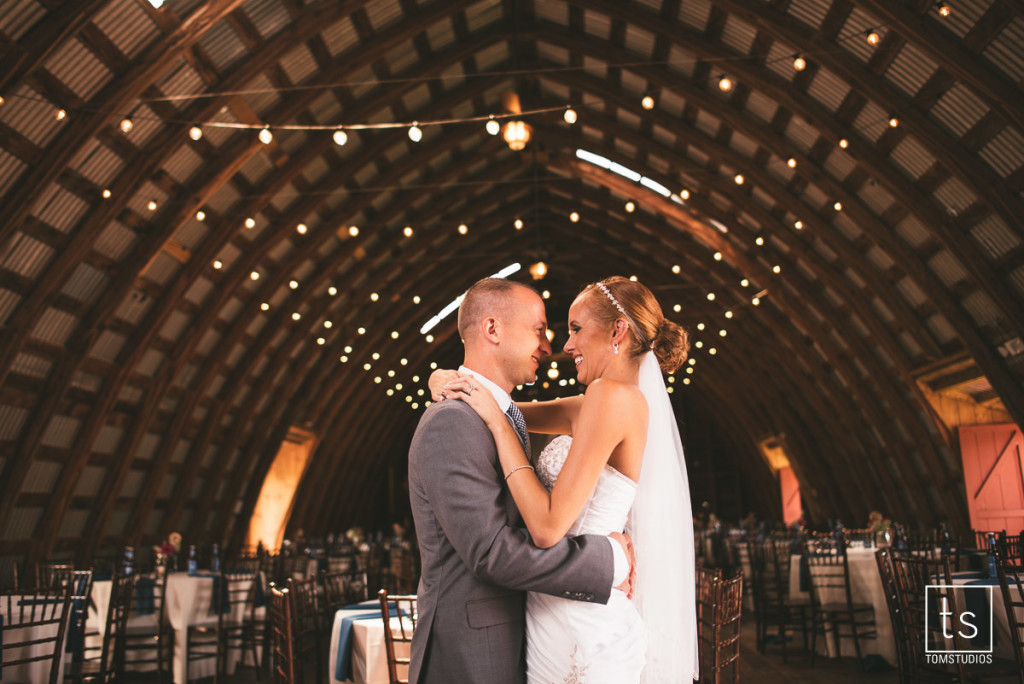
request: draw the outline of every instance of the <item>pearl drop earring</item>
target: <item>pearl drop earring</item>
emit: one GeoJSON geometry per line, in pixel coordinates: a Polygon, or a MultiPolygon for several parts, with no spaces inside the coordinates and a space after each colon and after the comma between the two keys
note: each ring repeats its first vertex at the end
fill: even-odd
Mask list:
{"type": "Polygon", "coordinates": [[[613,342],[613,353],[616,355],[620,354],[619,353],[619,345],[617,342],[613,342]]]}

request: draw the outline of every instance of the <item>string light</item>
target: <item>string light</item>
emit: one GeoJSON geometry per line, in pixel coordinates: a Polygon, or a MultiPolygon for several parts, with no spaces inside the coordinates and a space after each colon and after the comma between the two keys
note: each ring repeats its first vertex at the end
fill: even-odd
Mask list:
{"type": "Polygon", "coordinates": [[[414,232],[411,226],[405,226],[404,230],[403,228],[403,233],[405,237],[411,237],[414,232]]]}
{"type": "Polygon", "coordinates": [[[196,220],[200,222],[201,222],[205,221],[206,217],[206,213],[202,210],[198,210],[195,215],[196,220]]]}
{"type": "Polygon", "coordinates": [[[57,121],[64,121],[67,117],[67,113],[65,109],[61,108],[56,112],[55,116],[57,121]]]}
{"type": "Polygon", "coordinates": [[[414,122],[412,126],[408,130],[408,136],[410,140],[417,143],[421,141],[423,136],[423,133],[418,124],[418,122],[414,122]]]}
{"type": "Polygon", "coordinates": [[[876,30],[870,30],[866,36],[866,40],[869,45],[874,46],[878,45],[880,41],[880,37],[876,30]]]}
{"type": "Polygon", "coordinates": [[[679,193],[680,198],[684,200],[688,200],[690,197],[690,192],[689,190],[684,188],[679,193]]]}
{"type": "Polygon", "coordinates": [[[0,96],[0,106],[4,106],[3,105],[5,102],[5,98],[4,100],[3,96],[0,96]]]}
{"type": "Polygon", "coordinates": [[[458,232],[462,235],[466,235],[468,232],[468,228],[466,224],[460,224],[458,227],[458,232]]]}
{"type": "Polygon", "coordinates": [[[301,235],[305,235],[308,231],[308,227],[303,223],[299,223],[296,227],[296,231],[301,235]]]}
{"type": "Polygon", "coordinates": [[[488,120],[485,125],[485,129],[488,134],[492,136],[496,136],[500,131],[501,127],[498,121],[494,119],[493,114],[488,120]]]}
{"type": "Polygon", "coordinates": [[[270,306],[268,302],[262,302],[260,306],[261,310],[265,311],[269,310],[270,306]]]}
{"type": "Polygon", "coordinates": [[[673,308],[673,311],[677,313],[681,312],[682,307],[681,306],[680,304],[675,304],[673,308]]]}
{"type": "Polygon", "coordinates": [[[841,149],[847,149],[849,145],[849,141],[845,138],[843,138],[839,140],[838,144],[841,149]]]}
{"type": "Polygon", "coordinates": [[[759,236],[755,238],[755,244],[758,246],[763,246],[764,244],[764,238],[761,236],[759,236]]]}
{"type": "Polygon", "coordinates": [[[724,92],[728,92],[732,89],[733,85],[732,80],[724,76],[719,79],[718,85],[719,89],[724,92]]]}
{"type": "Polygon", "coordinates": [[[374,292],[370,294],[370,300],[373,302],[377,302],[379,298],[379,294],[375,292],[374,292]]]}
{"type": "Polygon", "coordinates": [[[716,297],[715,293],[711,292],[710,291],[707,295],[707,300],[709,301],[713,301],[717,298],[716,297]]]}
{"type": "Polygon", "coordinates": [[[112,194],[110,189],[109,188],[105,188],[102,192],[102,196],[105,200],[110,198],[112,194]]]}
{"type": "Polygon", "coordinates": [[[572,125],[576,123],[577,119],[577,114],[573,108],[567,107],[563,115],[563,119],[567,124],[572,125]]]}
{"type": "Polygon", "coordinates": [[[247,217],[244,222],[245,228],[250,229],[254,228],[256,224],[255,219],[251,217],[247,217]]]}
{"type": "Polygon", "coordinates": [[[523,226],[523,222],[520,218],[516,218],[514,222],[514,226],[516,230],[522,230],[523,226]]]}
{"type": "Polygon", "coordinates": [[[154,200],[150,200],[147,204],[147,209],[150,211],[154,211],[157,209],[158,205],[156,201],[154,200]]]}
{"type": "Polygon", "coordinates": [[[626,202],[624,208],[627,213],[633,213],[636,207],[635,203],[631,200],[626,202]]]}
{"type": "Polygon", "coordinates": [[[672,269],[671,269],[674,274],[679,274],[681,271],[681,266],[677,264],[672,266],[672,269]]]}
{"type": "Polygon", "coordinates": [[[331,320],[325,320],[323,323],[323,328],[328,329],[332,328],[333,324],[331,320]]]}
{"type": "Polygon", "coordinates": [[[223,262],[219,259],[215,259],[212,264],[213,268],[216,270],[220,270],[223,266],[223,262]]]}
{"type": "Polygon", "coordinates": [[[713,255],[713,259],[716,261],[721,261],[723,258],[722,252],[716,251],[713,255]]]}
{"type": "Polygon", "coordinates": [[[577,211],[576,213],[575,211],[571,213],[569,217],[571,222],[576,223],[580,220],[580,216],[577,211]]]}
{"type": "Polygon", "coordinates": [[[297,281],[293,279],[289,281],[289,288],[293,290],[297,289],[299,285],[298,281],[297,281]]]}
{"type": "Polygon", "coordinates": [[[336,287],[332,286],[331,285],[328,289],[328,294],[331,296],[336,296],[338,291],[336,287]]]}
{"type": "Polygon", "coordinates": [[[649,95],[645,95],[641,102],[642,107],[646,110],[650,110],[654,108],[655,104],[655,101],[653,97],[649,95]]]}
{"type": "Polygon", "coordinates": [[[843,207],[842,203],[840,201],[836,201],[833,206],[834,210],[838,212],[842,211],[843,207]]]}
{"type": "Polygon", "coordinates": [[[888,123],[891,128],[895,128],[899,126],[899,119],[895,115],[891,115],[889,119],[888,123]]]}
{"type": "Polygon", "coordinates": [[[418,304],[421,302],[421,298],[417,295],[413,296],[412,300],[414,304],[418,304]]]}
{"type": "Polygon", "coordinates": [[[258,133],[258,138],[261,143],[268,145],[273,141],[273,135],[269,128],[270,127],[265,127],[258,133]]]}
{"type": "Polygon", "coordinates": [[[391,336],[392,339],[398,339],[398,338],[400,334],[398,331],[392,331],[391,336]]]}
{"type": "Polygon", "coordinates": [[[781,267],[778,265],[774,265],[772,269],[774,274],[780,274],[781,272],[781,267]]]}
{"type": "Polygon", "coordinates": [[[348,134],[341,128],[339,128],[333,133],[332,138],[334,143],[339,146],[344,146],[348,141],[348,134]]]}
{"type": "Polygon", "coordinates": [[[120,130],[126,134],[130,132],[134,128],[134,123],[130,115],[123,118],[120,123],[120,130]]]}
{"type": "Polygon", "coordinates": [[[254,270],[250,272],[250,279],[254,281],[255,281],[259,280],[260,276],[259,272],[254,270]]]}
{"type": "Polygon", "coordinates": [[[744,183],[745,179],[743,175],[741,174],[736,174],[734,178],[734,180],[737,185],[741,185],[744,183]]]}
{"type": "Polygon", "coordinates": [[[951,10],[949,6],[943,2],[938,3],[938,12],[943,18],[950,16],[951,10]]]}
{"type": "Polygon", "coordinates": [[[804,226],[803,227],[803,222],[800,220],[796,220],[794,224],[794,228],[798,230],[802,230],[804,226]]]}
{"type": "Polygon", "coordinates": [[[203,136],[203,132],[201,128],[196,125],[192,125],[189,130],[189,136],[191,140],[195,141],[199,141],[203,136]]]}
{"type": "Polygon", "coordinates": [[[795,169],[797,165],[797,161],[796,159],[791,157],[787,161],[787,166],[792,169],[795,169]]]}
{"type": "Polygon", "coordinates": [[[793,62],[793,66],[796,71],[802,71],[806,68],[807,64],[805,59],[801,55],[796,55],[793,62]]]}
{"type": "Polygon", "coordinates": [[[359,229],[357,226],[353,225],[349,227],[348,231],[350,236],[353,237],[357,237],[359,234],[359,229]]]}
{"type": "Polygon", "coordinates": [[[341,355],[338,360],[342,363],[347,363],[349,359],[347,355],[341,355]]]}
{"type": "Polygon", "coordinates": [[[326,341],[324,337],[318,337],[316,341],[318,345],[322,346],[324,345],[326,341]]]}
{"type": "Polygon", "coordinates": [[[749,286],[749,280],[745,278],[740,281],[741,287],[745,288],[749,286]]]}

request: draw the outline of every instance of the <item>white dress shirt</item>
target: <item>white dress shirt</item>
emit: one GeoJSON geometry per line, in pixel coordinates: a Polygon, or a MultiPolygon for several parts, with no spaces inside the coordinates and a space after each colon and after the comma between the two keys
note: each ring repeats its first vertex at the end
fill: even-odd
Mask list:
{"type": "MultiPolygon", "coordinates": [[[[460,366],[458,370],[459,373],[472,375],[485,388],[492,394],[502,412],[506,412],[512,403],[509,393],[481,374],[465,366],[460,366]]],[[[613,551],[614,564],[612,586],[614,588],[626,580],[629,572],[629,566],[626,554],[620,543],[611,537],[607,537],[613,551]]]]}

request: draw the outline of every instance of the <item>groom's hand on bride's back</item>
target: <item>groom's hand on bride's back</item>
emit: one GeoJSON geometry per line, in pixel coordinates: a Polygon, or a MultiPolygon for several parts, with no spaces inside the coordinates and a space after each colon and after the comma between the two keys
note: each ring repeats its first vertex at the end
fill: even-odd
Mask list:
{"type": "Polygon", "coordinates": [[[634,594],[636,575],[636,561],[631,537],[628,534],[617,532],[608,535],[620,544],[624,550],[629,563],[629,570],[627,578],[621,583],[613,588],[625,592],[628,598],[632,599],[634,594]]]}

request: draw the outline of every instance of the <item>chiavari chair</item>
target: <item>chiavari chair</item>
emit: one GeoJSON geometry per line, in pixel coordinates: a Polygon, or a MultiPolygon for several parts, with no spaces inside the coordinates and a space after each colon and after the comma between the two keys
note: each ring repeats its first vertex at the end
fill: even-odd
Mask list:
{"type": "Polygon", "coordinates": [[[384,625],[386,654],[388,666],[390,684],[408,684],[408,671],[410,660],[407,654],[410,648],[417,619],[417,597],[413,595],[389,595],[385,589],[381,589],[378,593],[384,625]],[[405,644],[400,650],[397,644],[405,644]]]}

